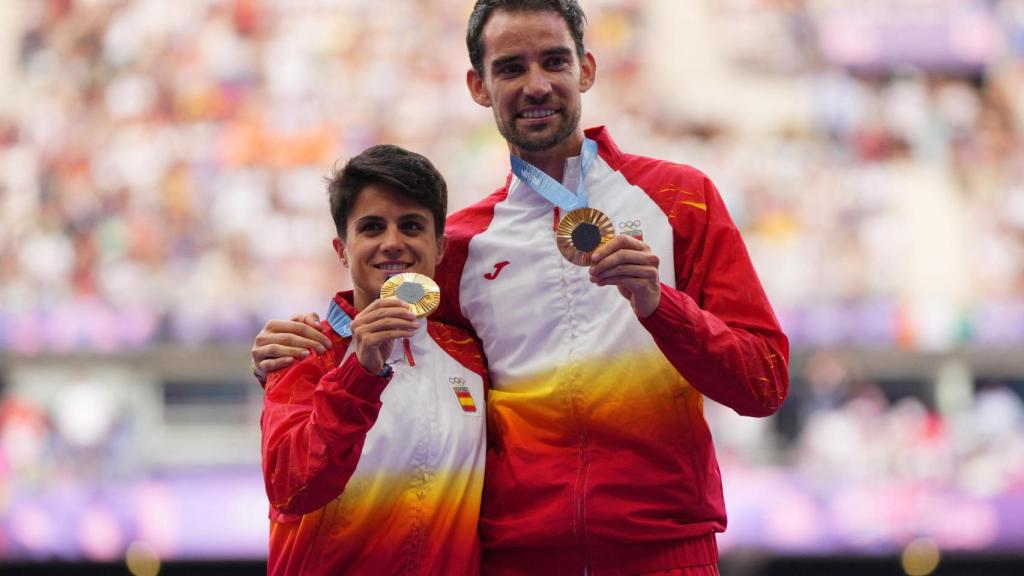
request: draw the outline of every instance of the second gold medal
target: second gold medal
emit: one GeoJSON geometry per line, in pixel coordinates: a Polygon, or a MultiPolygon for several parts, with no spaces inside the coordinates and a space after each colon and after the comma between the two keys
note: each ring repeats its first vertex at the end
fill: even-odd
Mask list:
{"type": "Polygon", "coordinates": [[[434,311],[440,303],[440,290],[438,285],[428,276],[416,273],[403,273],[390,277],[382,286],[380,292],[380,298],[395,297],[409,304],[413,312],[419,317],[425,317],[434,311]]]}
{"type": "Polygon", "coordinates": [[[579,266],[590,266],[592,253],[614,237],[614,226],[611,220],[601,211],[591,208],[579,208],[568,213],[561,220],[556,231],[556,241],[560,252],[570,262],[579,266]]]}

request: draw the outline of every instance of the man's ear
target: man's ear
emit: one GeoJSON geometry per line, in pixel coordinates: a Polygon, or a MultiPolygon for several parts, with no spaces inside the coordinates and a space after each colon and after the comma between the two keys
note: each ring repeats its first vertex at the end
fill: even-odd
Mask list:
{"type": "Polygon", "coordinates": [[[345,268],[349,268],[349,264],[344,242],[340,238],[336,237],[332,241],[332,243],[334,250],[337,255],[339,262],[341,262],[345,268]]]}
{"type": "Polygon", "coordinates": [[[597,70],[596,59],[590,51],[586,51],[580,62],[581,73],[580,76],[580,93],[586,92],[595,84],[597,70]]]}
{"type": "Polygon", "coordinates": [[[492,103],[484,82],[484,78],[480,76],[474,68],[470,68],[467,72],[466,77],[467,86],[474,101],[480,105],[486,107],[490,107],[492,103]]]}

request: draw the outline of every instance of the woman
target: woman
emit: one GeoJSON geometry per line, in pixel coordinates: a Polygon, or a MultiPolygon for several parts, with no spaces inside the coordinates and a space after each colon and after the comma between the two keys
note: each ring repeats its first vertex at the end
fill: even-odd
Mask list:
{"type": "Polygon", "coordinates": [[[486,448],[484,411],[485,371],[479,346],[465,331],[417,318],[406,301],[379,297],[382,285],[392,275],[413,273],[432,276],[444,252],[445,181],[426,158],[394,146],[373,146],[351,160],[329,183],[330,205],[338,236],[332,241],[340,262],[350,270],[354,289],[335,296],[322,329],[333,345],[322,352],[310,351],[300,362],[269,376],[262,418],[264,478],[272,510],[268,574],[410,573],[421,574],[477,574],[481,563],[477,528],[486,448]]]}

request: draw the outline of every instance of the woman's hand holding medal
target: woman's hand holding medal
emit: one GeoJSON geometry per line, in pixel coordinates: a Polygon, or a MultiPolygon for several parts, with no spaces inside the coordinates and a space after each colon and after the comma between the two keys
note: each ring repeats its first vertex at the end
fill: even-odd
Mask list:
{"type": "Polygon", "coordinates": [[[352,336],[357,358],[365,370],[372,374],[379,374],[384,368],[385,363],[391,355],[396,339],[412,337],[418,327],[417,316],[410,309],[409,304],[396,298],[384,298],[376,300],[369,305],[352,320],[352,336]]]}
{"type": "Polygon", "coordinates": [[[634,311],[638,318],[646,318],[656,310],[660,302],[661,291],[658,271],[659,259],[644,242],[627,235],[619,235],[595,250],[591,256],[593,264],[590,268],[590,281],[600,286],[616,286],[622,296],[629,300],[634,311]]]}

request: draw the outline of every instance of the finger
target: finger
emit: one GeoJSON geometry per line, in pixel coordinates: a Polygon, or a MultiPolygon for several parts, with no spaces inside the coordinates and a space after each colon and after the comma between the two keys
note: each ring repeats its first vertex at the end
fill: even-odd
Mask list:
{"type": "Polygon", "coordinates": [[[320,317],[314,312],[304,314],[296,315],[291,318],[292,321],[303,323],[315,329],[320,330],[320,317]]]}
{"type": "Polygon", "coordinates": [[[404,329],[389,329],[363,333],[363,342],[370,342],[377,343],[402,338],[408,338],[415,334],[415,331],[412,331],[404,329]]]}
{"type": "Polygon", "coordinates": [[[412,312],[410,304],[395,297],[378,299],[365,309],[364,313],[368,311],[374,312],[381,311],[403,312],[411,318],[416,318],[415,314],[412,312]]]}
{"type": "Polygon", "coordinates": [[[268,359],[257,363],[258,369],[265,374],[268,374],[275,371],[292,365],[295,361],[295,359],[291,357],[284,357],[282,358],[268,359]]]}
{"type": "Polygon", "coordinates": [[[631,236],[625,235],[619,235],[614,238],[596,250],[592,255],[592,261],[596,263],[605,259],[610,255],[618,251],[625,249],[642,251],[649,250],[649,246],[643,242],[631,236]]]}
{"type": "Polygon", "coordinates": [[[284,333],[291,334],[298,334],[316,340],[315,335],[320,334],[320,330],[302,322],[294,320],[269,320],[266,324],[258,336],[258,338],[284,333]]]}
{"type": "Polygon", "coordinates": [[[357,325],[353,324],[353,334],[358,333],[364,335],[390,330],[399,330],[407,332],[411,335],[416,331],[419,326],[418,321],[411,321],[402,317],[382,317],[357,325]]]}
{"type": "Polygon", "coordinates": [[[253,349],[252,354],[254,363],[261,364],[266,361],[285,358],[300,359],[307,357],[310,353],[309,349],[278,344],[269,344],[267,345],[258,347],[253,349]]]}
{"type": "Polygon", "coordinates": [[[649,246],[640,241],[628,236],[618,236],[600,249],[600,254],[595,253],[592,259],[594,265],[603,265],[607,266],[609,261],[616,258],[631,257],[635,257],[641,254],[656,258],[649,246]]]}
{"type": "Polygon", "coordinates": [[[273,349],[267,349],[271,346],[280,346],[305,351],[314,350],[322,354],[326,352],[326,348],[319,342],[303,336],[287,333],[278,333],[257,340],[252,350],[253,354],[255,360],[266,358],[268,354],[273,353],[273,349]],[[256,357],[260,354],[260,358],[256,357]]]}
{"type": "Polygon", "coordinates": [[[601,246],[591,254],[591,260],[595,264],[603,260],[612,254],[622,249],[623,245],[621,240],[622,236],[617,236],[601,246]]]}
{"type": "MultiPolygon", "coordinates": [[[[305,315],[301,321],[308,326],[313,329],[318,341],[324,348],[329,349],[333,347],[333,344],[331,340],[323,331],[321,324],[321,320],[318,314],[314,312],[305,315]]],[[[325,351],[321,351],[323,354],[325,351]]]]}
{"type": "Polygon", "coordinates": [[[285,343],[292,342],[289,337],[298,337],[304,342],[297,347],[307,348],[314,348],[323,354],[331,345],[330,339],[320,331],[319,327],[314,327],[304,323],[292,320],[288,321],[272,320],[267,323],[262,331],[258,334],[255,342],[256,346],[273,343],[285,343]]]}
{"type": "Polygon", "coordinates": [[[408,304],[398,300],[387,301],[379,299],[362,311],[353,321],[353,327],[366,324],[372,323],[384,318],[401,319],[410,322],[416,322],[417,318],[415,314],[411,311],[408,304]]]}
{"type": "Polygon", "coordinates": [[[642,290],[654,290],[657,284],[649,277],[640,277],[629,275],[612,275],[598,280],[592,280],[597,286],[618,286],[631,291],[642,290]]]}
{"type": "Polygon", "coordinates": [[[324,346],[318,342],[305,337],[292,334],[277,334],[256,345],[253,348],[254,353],[266,347],[275,345],[295,349],[307,351],[314,350],[318,353],[322,354],[326,352],[324,346]]]}
{"type": "Polygon", "coordinates": [[[361,337],[358,343],[359,348],[365,350],[381,349],[382,351],[386,350],[390,355],[390,348],[385,347],[390,343],[398,339],[407,338],[411,337],[413,333],[402,330],[388,330],[366,334],[361,337]]]}
{"type": "Polygon", "coordinates": [[[632,264],[621,264],[600,273],[591,274],[590,278],[592,282],[598,283],[616,277],[629,277],[651,282],[660,282],[657,269],[648,265],[632,264]]]}
{"type": "Polygon", "coordinates": [[[606,256],[604,260],[591,266],[590,271],[591,276],[599,276],[616,267],[626,265],[636,265],[648,267],[656,271],[660,262],[656,254],[645,251],[640,251],[629,249],[622,249],[606,256]]]}

